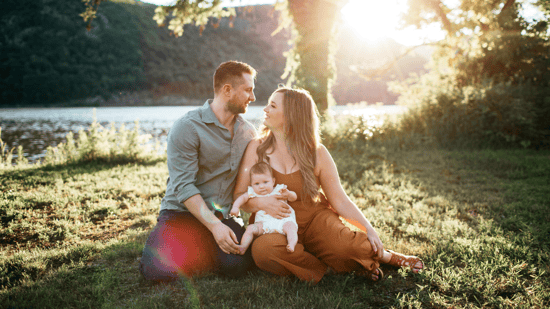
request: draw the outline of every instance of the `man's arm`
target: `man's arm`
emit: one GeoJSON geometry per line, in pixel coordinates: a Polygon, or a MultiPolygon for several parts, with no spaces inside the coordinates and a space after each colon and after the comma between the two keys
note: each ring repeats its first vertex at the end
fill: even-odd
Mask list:
{"type": "Polygon", "coordinates": [[[170,178],[174,183],[174,190],[179,202],[184,204],[187,209],[204,225],[211,231],[219,247],[227,254],[238,252],[237,239],[233,231],[218,219],[207,206],[200,194],[201,192],[195,185],[199,168],[199,150],[200,140],[197,132],[193,126],[189,121],[182,120],[175,123],[168,137],[167,162],[170,178]]]}

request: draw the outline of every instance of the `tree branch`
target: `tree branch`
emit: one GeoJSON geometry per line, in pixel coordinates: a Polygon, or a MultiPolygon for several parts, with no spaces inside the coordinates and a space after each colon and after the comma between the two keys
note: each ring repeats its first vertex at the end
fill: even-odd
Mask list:
{"type": "Polygon", "coordinates": [[[503,7],[498,15],[499,16],[507,9],[512,6],[515,2],[515,0],[507,0],[507,1],[503,7]]]}
{"type": "Polygon", "coordinates": [[[376,76],[380,76],[388,72],[393,66],[397,64],[397,62],[414,50],[419,47],[426,46],[436,45],[440,42],[429,42],[431,43],[426,43],[410,47],[401,54],[395,57],[394,60],[387,63],[383,66],[379,68],[375,69],[369,73],[363,73],[356,69],[350,68],[351,71],[355,73],[360,77],[368,81],[372,80],[376,76]]]}
{"type": "Polygon", "coordinates": [[[432,0],[430,3],[437,16],[439,17],[442,23],[444,28],[447,32],[450,35],[454,36],[455,33],[454,33],[453,29],[452,24],[445,13],[443,9],[444,5],[440,0],[432,0]]]}

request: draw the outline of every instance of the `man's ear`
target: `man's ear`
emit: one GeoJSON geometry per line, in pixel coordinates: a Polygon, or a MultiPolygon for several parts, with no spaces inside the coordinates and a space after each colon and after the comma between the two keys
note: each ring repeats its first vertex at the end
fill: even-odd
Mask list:
{"type": "Polygon", "coordinates": [[[224,96],[226,96],[230,97],[231,96],[231,92],[233,88],[232,88],[231,84],[227,83],[223,85],[221,91],[224,96]]]}

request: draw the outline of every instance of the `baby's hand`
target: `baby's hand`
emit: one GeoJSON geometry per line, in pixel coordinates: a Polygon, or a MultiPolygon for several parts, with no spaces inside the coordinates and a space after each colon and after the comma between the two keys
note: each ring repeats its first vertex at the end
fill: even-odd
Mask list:
{"type": "Polygon", "coordinates": [[[238,208],[232,208],[230,212],[230,215],[237,217],[239,216],[240,212],[238,208]]]}
{"type": "Polygon", "coordinates": [[[281,196],[282,196],[286,199],[288,199],[289,195],[289,191],[286,187],[286,186],[283,188],[279,190],[281,191],[279,191],[281,196]]]}

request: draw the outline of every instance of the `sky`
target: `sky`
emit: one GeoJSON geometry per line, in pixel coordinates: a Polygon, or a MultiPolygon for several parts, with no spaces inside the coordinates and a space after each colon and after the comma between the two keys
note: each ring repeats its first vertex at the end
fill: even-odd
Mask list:
{"type": "MultiPolygon", "coordinates": [[[[349,0],[348,4],[342,8],[341,12],[343,17],[344,23],[348,26],[361,38],[371,43],[375,43],[386,37],[392,38],[399,43],[408,46],[419,45],[425,43],[434,42],[443,39],[445,34],[438,24],[434,24],[433,26],[420,30],[410,27],[403,29],[398,29],[400,14],[406,11],[406,0],[349,0]]],[[[273,4],[276,0],[222,0],[226,6],[236,6],[262,4],[273,4]]],[[[541,18],[539,12],[532,6],[526,5],[524,15],[541,18]]],[[[140,1],[161,5],[168,5],[176,0],[142,0],[140,1]]],[[[533,2],[536,0],[527,0],[527,2],[533,2]]]]}

